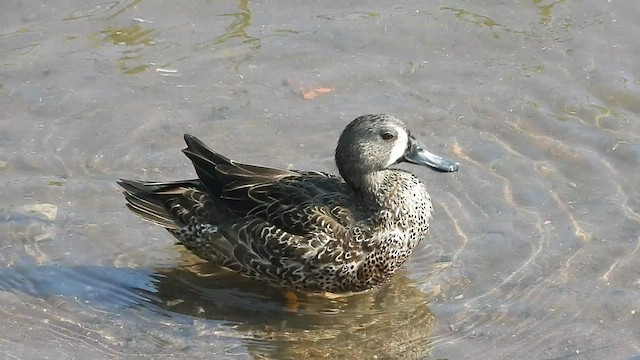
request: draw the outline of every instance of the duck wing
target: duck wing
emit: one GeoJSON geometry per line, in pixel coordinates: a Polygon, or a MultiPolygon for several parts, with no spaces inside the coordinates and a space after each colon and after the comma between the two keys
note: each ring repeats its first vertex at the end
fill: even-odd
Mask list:
{"type": "Polygon", "coordinates": [[[262,219],[292,234],[303,235],[317,228],[314,222],[333,220],[344,224],[352,220],[351,211],[342,204],[354,203],[353,192],[340,177],[320,172],[286,170],[240,163],[227,158],[213,151],[194,136],[184,135],[187,146],[183,151],[192,161],[203,187],[215,198],[220,199],[230,213],[239,218],[251,215],[262,219]],[[317,219],[318,215],[334,217],[336,219],[317,219]]]}

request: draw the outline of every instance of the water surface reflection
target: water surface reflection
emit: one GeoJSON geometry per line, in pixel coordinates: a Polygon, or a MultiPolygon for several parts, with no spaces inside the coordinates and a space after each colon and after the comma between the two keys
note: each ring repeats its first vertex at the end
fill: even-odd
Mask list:
{"type": "Polygon", "coordinates": [[[413,359],[426,356],[431,348],[430,337],[434,318],[428,306],[429,297],[417,289],[412,281],[401,274],[390,283],[377,291],[333,299],[283,291],[207,264],[199,263],[187,266],[154,270],[90,266],[68,267],[57,265],[40,266],[34,263],[23,262],[0,272],[0,290],[13,292],[19,291],[54,304],[60,310],[72,310],[74,303],[116,316],[127,309],[146,309],[159,315],[155,320],[162,322],[165,317],[184,322],[185,316],[212,321],[208,326],[218,328],[218,336],[240,339],[253,358],[298,359],[302,357],[324,358],[331,359],[345,357],[351,359],[413,359]]]}

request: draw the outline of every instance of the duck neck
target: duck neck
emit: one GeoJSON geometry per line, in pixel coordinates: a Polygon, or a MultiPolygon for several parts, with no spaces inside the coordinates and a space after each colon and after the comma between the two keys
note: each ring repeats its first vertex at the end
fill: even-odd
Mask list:
{"type": "Polygon", "coordinates": [[[353,181],[350,184],[354,189],[356,193],[361,199],[365,203],[370,206],[374,206],[380,209],[385,209],[390,208],[392,203],[397,202],[393,200],[399,195],[395,189],[394,191],[394,170],[385,169],[364,174],[353,181]]]}

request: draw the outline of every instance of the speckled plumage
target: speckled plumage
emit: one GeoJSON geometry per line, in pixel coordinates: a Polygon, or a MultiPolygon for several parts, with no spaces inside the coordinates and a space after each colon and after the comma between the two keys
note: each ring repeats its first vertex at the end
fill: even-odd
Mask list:
{"type": "Polygon", "coordinates": [[[129,208],[143,218],[166,228],[188,249],[201,258],[247,276],[281,286],[312,292],[346,293],[363,291],[378,286],[393,275],[427,233],[432,213],[431,199],[423,182],[409,172],[388,167],[398,162],[405,161],[431,166],[441,171],[457,171],[457,163],[426,152],[415,141],[403,123],[390,115],[364,115],[351,122],[341,134],[336,151],[336,163],[342,177],[319,172],[282,170],[238,163],[212,151],[192,135],[184,135],[188,147],[182,151],[192,160],[199,178],[194,180],[166,182],[121,181],[129,208]]]}

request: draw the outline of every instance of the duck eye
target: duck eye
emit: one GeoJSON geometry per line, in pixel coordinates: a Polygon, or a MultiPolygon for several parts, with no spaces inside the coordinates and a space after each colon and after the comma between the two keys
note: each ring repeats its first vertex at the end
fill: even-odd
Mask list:
{"type": "Polygon", "coordinates": [[[384,140],[391,140],[395,138],[395,135],[389,132],[386,132],[381,134],[381,138],[384,140]]]}

